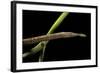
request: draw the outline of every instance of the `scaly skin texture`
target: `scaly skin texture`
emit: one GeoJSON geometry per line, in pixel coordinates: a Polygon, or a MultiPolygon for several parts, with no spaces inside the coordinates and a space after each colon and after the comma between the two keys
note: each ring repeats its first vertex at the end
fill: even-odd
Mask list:
{"type": "Polygon", "coordinates": [[[29,38],[23,40],[23,44],[27,45],[28,44],[32,44],[43,41],[47,41],[57,39],[63,38],[67,38],[71,37],[80,36],[85,37],[87,35],[83,34],[76,33],[70,32],[58,32],[60,33],[55,33],[51,34],[43,35],[35,37],[29,38]]]}
{"type": "MultiPolygon", "coordinates": [[[[50,34],[53,33],[55,29],[57,29],[60,26],[61,22],[66,18],[69,13],[69,12],[64,12],[58,18],[51,27],[47,34],[50,34]]],[[[46,47],[45,47],[48,42],[48,41],[45,41],[45,44],[43,42],[40,42],[39,44],[35,46],[34,48],[31,49],[30,54],[29,53],[26,55],[26,53],[23,54],[23,57],[25,57],[31,54],[31,53],[36,53],[39,52],[40,50],[43,50],[43,54],[40,55],[43,55],[46,47]],[[42,43],[44,44],[44,46],[41,46],[42,43]],[[45,48],[44,47],[45,47],[45,48]]]]}
{"type": "MultiPolygon", "coordinates": [[[[59,27],[62,21],[66,18],[69,13],[69,12],[63,12],[54,23],[51,27],[47,34],[50,34],[54,32],[54,30],[56,30],[59,27]]],[[[44,48],[41,45],[42,42],[40,42],[36,47],[32,48],[32,51],[34,51],[35,50],[36,52],[38,52],[44,48]],[[40,46],[41,46],[41,47],[40,46]]],[[[46,44],[48,43],[48,41],[46,41],[46,43],[44,44],[46,46],[46,44]]]]}

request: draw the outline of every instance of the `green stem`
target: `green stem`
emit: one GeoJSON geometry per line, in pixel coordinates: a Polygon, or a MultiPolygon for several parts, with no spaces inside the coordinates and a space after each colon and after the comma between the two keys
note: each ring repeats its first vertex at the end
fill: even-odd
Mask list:
{"type": "MultiPolygon", "coordinates": [[[[47,34],[49,34],[53,33],[55,29],[59,26],[64,19],[69,13],[70,12],[63,12],[59,17],[54,23],[50,29],[47,34]]],[[[36,47],[32,48],[32,51],[37,53],[39,51],[42,49],[42,45],[41,47],[42,42],[40,42],[36,47]]],[[[45,43],[46,44],[49,42],[45,43]]]]}
{"type": "MultiPolygon", "coordinates": [[[[50,34],[54,32],[56,28],[57,29],[60,25],[61,23],[66,17],[69,13],[70,12],[63,12],[59,17],[54,23],[50,29],[47,34],[50,34]]],[[[39,61],[39,62],[43,61],[45,50],[46,46],[49,41],[47,41],[44,45],[44,47],[42,51],[42,54],[40,54],[39,61]]]]}
{"type": "Polygon", "coordinates": [[[44,57],[45,50],[47,42],[45,40],[43,44],[43,46],[44,44],[43,49],[40,54],[39,58],[39,62],[42,62],[44,57]]]}
{"type": "Polygon", "coordinates": [[[63,12],[59,17],[54,23],[50,29],[47,34],[50,34],[54,32],[57,27],[58,29],[58,27],[65,18],[69,13],[70,12],[63,12]]]}
{"type": "MultiPolygon", "coordinates": [[[[47,34],[50,34],[54,32],[56,28],[57,29],[60,25],[61,23],[65,18],[65,16],[66,18],[69,13],[70,12],[63,12],[54,23],[50,29],[47,34]]],[[[41,50],[43,50],[43,53],[41,54],[43,59],[45,49],[47,44],[49,41],[46,41],[45,45],[43,40],[42,42],[41,42],[33,48],[32,47],[31,52],[36,53],[40,51],[41,50]],[[44,45],[45,46],[42,45],[43,43],[44,45]],[[44,49],[44,47],[45,47],[45,48],[44,49]]],[[[41,57],[40,56],[40,58],[41,58],[41,57]]],[[[41,59],[40,60],[41,62],[41,59]]]]}

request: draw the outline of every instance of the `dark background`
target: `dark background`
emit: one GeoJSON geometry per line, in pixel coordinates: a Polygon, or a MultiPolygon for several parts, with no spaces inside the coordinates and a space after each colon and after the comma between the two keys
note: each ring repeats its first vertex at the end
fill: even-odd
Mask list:
{"type": "MultiPolygon", "coordinates": [[[[57,61],[72,60],[76,60],[91,59],[90,54],[91,54],[90,50],[91,52],[91,46],[90,42],[91,36],[90,32],[91,28],[90,29],[91,25],[91,19],[90,21],[91,17],[90,18],[91,14],[87,13],[72,13],[70,12],[69,14],[64,20],[61,24],[55,31],[56,32],[70,32],[83,33],[87,35],[87,37],[86,38],[78,37],[71,38],[65,39],[61,39],[53,40],[48,43],[46,48],[44,57],[44,61],[57,61]]],[[[41,11],[37,11],[23,10],[23,38],[27,38],[35,36],[43,35],[43,34],[45,35],[51,27],[52,25],[60,15],[63,12],[55,12],[41,11]]],[[[28,56],[30,57],[23,58],[23,62],[38,62],[38,58],[40,54],[40,52],[34,55],[28,56]]],[[[23,53],[28,52],[26,51],[31,51],[29,50],[37,44],[32,44],[34,45],[23,46],[23,53]]]]}

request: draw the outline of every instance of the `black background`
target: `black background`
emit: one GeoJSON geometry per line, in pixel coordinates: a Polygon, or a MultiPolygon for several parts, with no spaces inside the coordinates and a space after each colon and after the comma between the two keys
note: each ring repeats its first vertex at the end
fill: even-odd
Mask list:
{"type": "MultiPolygon", "coordinates": [[[[59,39],[50,41],[47,45],[45,52],[44,61],[57,61],[72,60],[76,60],[91,59],[90,54],[91,54],[90,50],[91,52],[91,46],[90,42],[91,36],[90,37],[91,27],[90,29],[91,25],[91,19],[90,21],[91,17],[90,18],[91,14],[87,13],[72,13],[70,12],[69,14],[64,20],[61,24],[54,32],[54,33],[57,32],[70,32],[83,33],[87,35],[87,37],[86,38],[78,37],[71,38],[67,39],[59,39]]],[[[34,36],[45,35],[51,27],[52,25],[60,15],[63,12],[55,12],[41,11],[37,11],[23,10],[23,38],[28,38],[34,36]]],[[[38,58],[40,53],[37,53],[37,54],[29,56],[30,57],[23,58],[23,62],[38,62],[38,58]]],[[[34,45],[25,46],[24,44],[23,49],[23,53],[29,51],[31,51],[29,50],[37,44],[32,44],[34,45]]]]}

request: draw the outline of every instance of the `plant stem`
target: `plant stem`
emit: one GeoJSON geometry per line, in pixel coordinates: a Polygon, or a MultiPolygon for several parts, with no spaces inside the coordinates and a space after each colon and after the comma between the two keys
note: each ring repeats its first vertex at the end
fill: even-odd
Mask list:
{"type": "Polygon", "coordinates": [[[40,54],[39,58],[39,62],[42,62],[44,58],[44,55],[46,47],[45,42],[47,45],[48,40],[47,43],[45,40],[43,44],[43,46],[44,44],[43,49],[40,54]]]}
{"type": "MultiPolygon", "coordinates": [[[[68,14],[68,12],[63,12],[59,17],[54,23],[50,29],[47,34],[50,34],[54,32],[54,31],[60,24],[68,14]]],[[[38,49],[34,47],[33,49],[32,47],[32,51],[36,51],[37,52],[41,50],[41,48],[38,48],[38,49]]],[[[40,43],[42,43],[41,41],[36,47],[40,47],[42,45],[40,43]]],[[[48,42],[47,41],[47,43],[48,43],[48,42]]],[[[45,42],[45,44],[46,44],[46,43],[45,42]]]]}
{"type": "MultiPolygon", "coordinates": [[[[55,30],[56,29],[60,26],[61,23],[69,13],[70,12],[63,12],[54,23],[48,32],[47,35],[53,33],[55,30]]],[[[49,41],[47,41],[44,45],[45,47],[44,46],[43,50],[41,55],[40,53],[39,62],[43,61],[45,50],[46,46],[49,41]],[[42,57],[41,58],[41,56],[42,56],[42,57]]]]}
{"type": "MultiPolygon", "coordinates": [[[[54,32],[54,30],[58,28],[58,27],[65,18],[65,16],[66,18],[69,13],[70,12],[68,12],[63,12],[54,23],[50,29],[47,34],[50,34],[54,32]]],[[[45,41],[41,42],[33,48],[32,47],[31,52],[36,53],[43,49],[42,57],[43,55],[44,57],[44,52],[46,47],[44,48],[45,45],[46,46],[47,45],[48,41],[47,40],[45,44],[43,42],[45,41]],[[44,46],[42,46],[43,43],[44,45],[44,46]]],[[[26,54],[25,58],[27,56],[26,54]]],[[[41,60],[41,59],[40,58],[40,60],[41,60]]]]}
{"type": "Polygon", "coordinates": [[[50,34],[54,32],[55,30],[56,28],[57,30],[58,26],[60,26],[61,23],[69,13],[70,12],[63,12],[59,17],[54,23],[50,29],[47,34],[50,34]]]}

